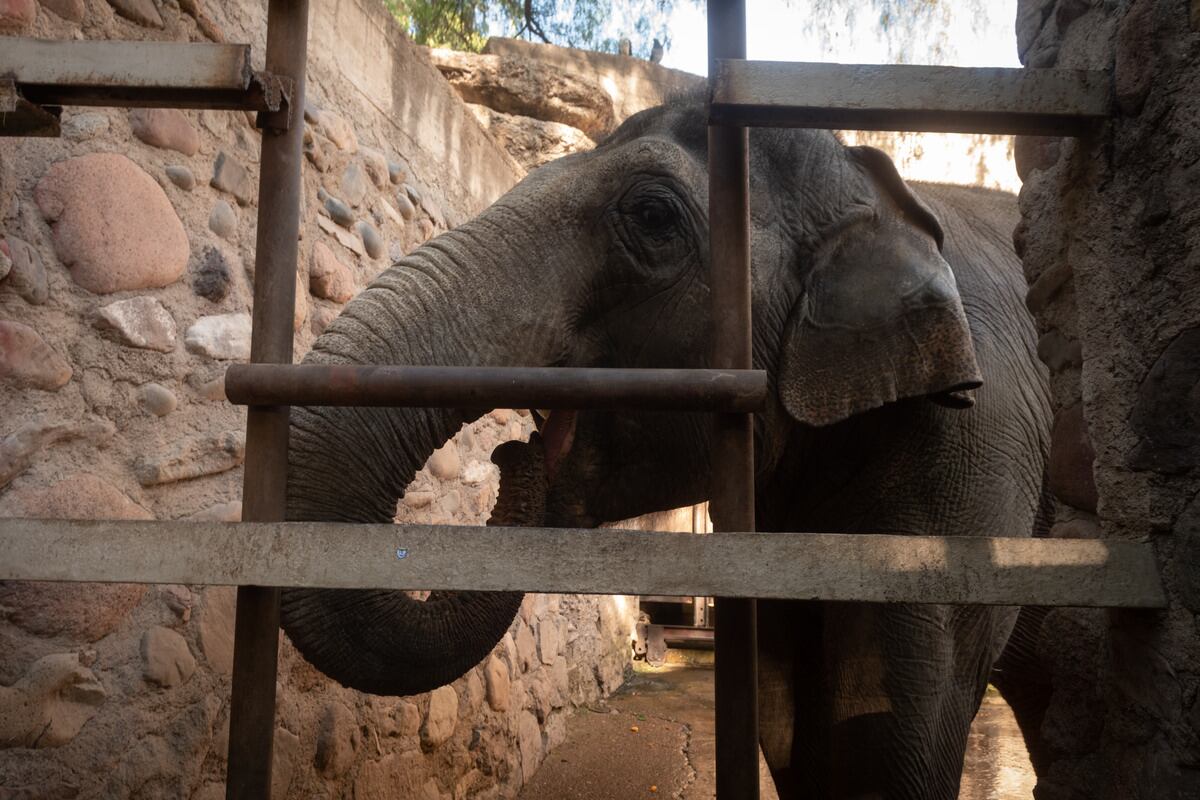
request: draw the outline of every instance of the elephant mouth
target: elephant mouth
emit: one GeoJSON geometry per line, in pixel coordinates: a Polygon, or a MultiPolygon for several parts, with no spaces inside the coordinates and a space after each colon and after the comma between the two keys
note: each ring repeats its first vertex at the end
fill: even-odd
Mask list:
{"type": "Polygon", "coordinates": [[[535,527],[543,524],[546,516],[546,501],[549,485],[547,461],[543,438],[540,432],[532,433],[527,443],[516,439],[496,446],[491,455],[491,460],[500,469],[500,480],[496,503],[487,522],[488,526],[506,526],[535,527]]]}
{"type": "Polygon", "coordinates": [[[531,415],[537,429],[526,442],[515,440],[501,444],[492,451],[491,460],[499,468],[500,478],[496,502],[487,524],[526,527],[538,527],[550,524],[562,526],[591,526],[586,516],[578,513],[574,503],[564,504],[561,488],[563,475],[559,474],[576,441],[578,414],[574,411],[546,411],[531,409],[531,415]]]}
{"type": "Polygon", "coordinates": [[[577,412],[573,410],[547,411],[532,409],[531,413],[543,443],[542,447],[547,481],[551,481],[557,473],[559,467],[574,444],[577,418],[577,412]]]}

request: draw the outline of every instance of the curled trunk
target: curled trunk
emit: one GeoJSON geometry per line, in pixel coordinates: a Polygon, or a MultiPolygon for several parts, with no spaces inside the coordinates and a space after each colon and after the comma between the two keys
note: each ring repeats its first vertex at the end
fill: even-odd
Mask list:
{"type": "MultiPolygon", "coordinates": [[[[421,693],[453,681],[483,659],[506,632],[522,600],[521,593],[439,592],[422,601],[398,591],[289,589],[282,595],[282,625],[297,648],[314,666],[343,685],[376,694],[403,695],[421,693]]],[[[399,497],[431,453],[480,412],[427,409],[303,407],[292,410],[289,450],[288,519],[354,522],[392,522],[399,497]]],[[[452,283],[459,271],[448,267],[474,256],[471,238],[450,234],[384,274],[355,300],[318,341],[305,363],[412,364],[468,365],[518,363],[521,358],[474,345],[453,302],[472,289],[452,283]]],[[[537,524],[524,500],[511,503],[523,511],[508,515],[506,524],[537,524]]]]}

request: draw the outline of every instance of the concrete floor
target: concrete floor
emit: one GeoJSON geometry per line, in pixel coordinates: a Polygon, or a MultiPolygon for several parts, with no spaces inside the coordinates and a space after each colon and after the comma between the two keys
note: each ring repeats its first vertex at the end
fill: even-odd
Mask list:
{"type": "MultiPolygon", "coordinates": [[[[519,795],[519,800],[629,800],[633,798],[677,798],[681,800],[713,800],[715,748],[713,715],[712,670],[701,654],[700,663],[671,663],[655,669],[638,661],[633,678],[603,706],[579,710],[568,723],[567,740],[548,755],[542,766],[519,795]]],[[[971,730],[960,800],[1027,800],[1032,797],[1034,777],[1011,711],[994,692],[989,692],[971,730]]],[[[778,800],[763,763],[761,789],[762,800],[778,800]]]]}
{"type": "MultiPolygon", "coordinates": [[[[715,740],[712,669],[701,654],[700,664],[670,663],[657,669],[636,661],[634,676],[603,706],[580,710],[568,723],[567,741],[549,754],[540,769],[519,795],[520,800],[627,800],[631,798],[677,798],[681,800],[711,800],[715,793],[715,740]]],[[[778,800],[765,768],[762,763],[762,800],[778,800]]]]}

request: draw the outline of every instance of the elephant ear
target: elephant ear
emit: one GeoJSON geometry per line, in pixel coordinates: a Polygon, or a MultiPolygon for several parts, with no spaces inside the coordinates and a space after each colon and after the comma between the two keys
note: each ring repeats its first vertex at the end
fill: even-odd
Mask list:
{"type": "Polygon", "coordinates": [[[968,392],[982,383],[967,322],[951,267],[939,254],[944,234],[934,214],[903,182],[887,155],[873,148],[855,147],[849,153],[880,189],[881,203],[877,213],[843,228],[821,247],[803,290],[791,310],[784,335],[778,384],[782,404],[797,421],[816,426],[828,425],[903,398],[926,396],[951,407],[968,407],[972,402],[968,392]]]}

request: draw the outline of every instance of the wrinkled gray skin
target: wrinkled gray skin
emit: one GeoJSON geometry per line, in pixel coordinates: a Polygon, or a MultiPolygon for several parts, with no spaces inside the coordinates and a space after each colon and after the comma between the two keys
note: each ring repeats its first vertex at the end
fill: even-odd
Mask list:
{"type": "MultiPolygon", "coordinates": [[[[879,151],[845,147],[826,131],[751,131],[754,360],[771,378],[771,405],[755,419],[758,530],[1029,536],[1035,527],[1048,441],[1048,400],[1018,262],[1009,243],[1016,206],[1006,194],[941,186],[906,187],[879,151]]],[[[540,167],[474,221],[431,242],[380,276],[316,342],[308,363],[705,367],[710,346],[705,116],[700,102],[639,113],[598,149],[540,167]]],[[[1016,609],[764,601],[760,607],[760,699],[764,750],[783,798],[955,798],[969,724],[1016,619],[1016,609]]],[[[423,604],[393,593],[296,591],[284,593],[285,629],[313,664],[347,685],[378,693],[413,693],[450,681],[484,657],[512,619],[520,595],[443,594],[423,604]]],[[[709,424],[705,415],[580,413],[573,439],[535,505],[547,525],[587,526],[702,501],[709,496],[709,424]]],[[[292,412],[289,518],[359,521],[391,521],[397,498],[433,449],[480,412],[306,408],[292,412]]]]}

